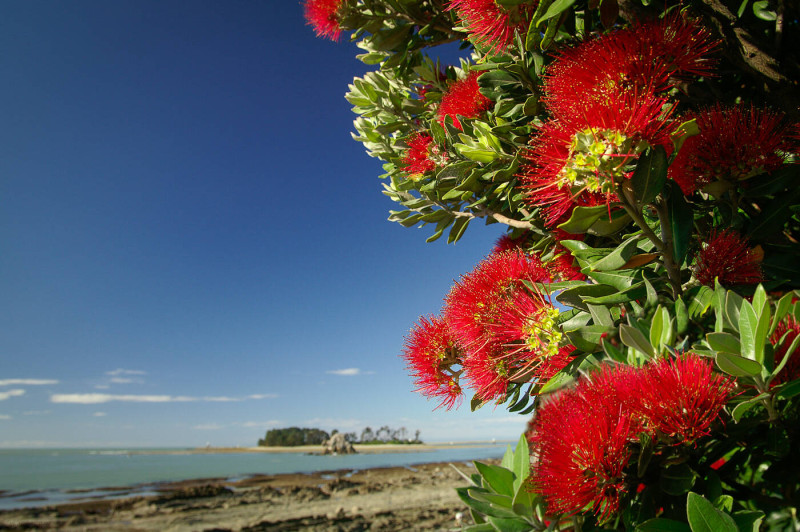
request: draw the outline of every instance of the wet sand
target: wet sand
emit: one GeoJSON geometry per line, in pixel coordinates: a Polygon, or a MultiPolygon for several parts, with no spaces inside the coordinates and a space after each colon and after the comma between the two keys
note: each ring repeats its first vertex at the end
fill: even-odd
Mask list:
{"type": "MultiPolygon", "coordinates": [[[[448,463],[432,463],[412,466],[320,472],[308,474],[257,475],[234,481],[223,479],[207,479],[158,484],[156,496],[125,496],[124,488],[115,494],[123,498],[103,498],[44,507],[0,511],[0,530],[139,531],[333,531],[454,529],[470,522],[467,508],[459,499],[454,488],[469,485],[448,463]]],[[[469,476],[473,471],[471,464],[454,464],[469,476]]]]}

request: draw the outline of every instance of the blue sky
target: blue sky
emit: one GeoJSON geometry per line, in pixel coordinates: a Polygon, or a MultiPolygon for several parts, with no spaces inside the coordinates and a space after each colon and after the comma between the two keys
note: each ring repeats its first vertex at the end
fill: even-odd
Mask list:
{"type": "Polygon", "coordinates": [[[502,229],[475,224],[457,245],[425,244],[430,229],[407,229],[386,220],[393,203],[381,194],[380,164],[350,138],[354,116],[343,96],[353,77],[365,73],[354,45],[316,39],[295,1],[94,1],[56,2],[30,0],[4,3],[0,26],[0,101],[4,126],[0,132],[0,413],[0,446],[145,446],[252,445],[269,428],[296,425],[359,432],[365,426],[404,426],[430,441],[518,437],[527,420],[500,409],[433,411],[435,404],[414,393],[399,355],[404,335],[421,314],[437,313],[452,281],[473,267],[490,249],[502,229]]]}

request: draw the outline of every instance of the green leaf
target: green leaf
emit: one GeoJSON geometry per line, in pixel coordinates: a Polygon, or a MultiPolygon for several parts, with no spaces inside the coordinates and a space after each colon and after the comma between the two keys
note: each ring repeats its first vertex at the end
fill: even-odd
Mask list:
{"type": "Polygon", "coordinates": [[[495,507],[511,510],[512,508],[512,498],[506,495],[502,495],[481,489],[474,488],[470,488],[469,491],[470,496],[477,500],[489,503],[495,507]]]}
{"type": "Polygon", "coordinates": [[[630,216],[623,210],[615,210],[610,212],[610,218],[607,216],[602,216],[593,223],[586,232],[593,235],[602,236],[612,235],[617,233],[628,224],[631,220],[630,216]]]}
{"type": "MultiPolygon", "coordinates": [[[[459,497],[467,506],[483,515],[502,517],[515,517],[515,514],[509,509],[505,509],[493,505],[484,501],[476,499],[470,495],[482,490],[480,488],[466,487],[460,487],[455,489],[459,497]]],[[[481,493],[488,493],[485,489],[481,493]]]]}
{"type": "Polygon", "coordinates": [[[620,339],[625,345],[651,357],[655,354],[652,346],[641,331],[636,328],[626,324],[621,324],[619,328],[620,334],[620,339]]]}
{"type": "Polygon", "coordinates": [[[754,407],[759,405],[762,398],[763,394],[755,398],[743,402],[734,407],[731,413],[731,417],[738,423],[746,413],[754,407]]]}
{"type": "Polygon", "coordinates": [[[530,473],[530,460],[528,443],[524,434],[522,434],[517,444],[516,449],[513,455],[513,461],[512,470],[515,475],[514,485],[515,499],[521,487],[524,487],[525,480],[526,480],[530,473]]]}
{"type": "Polygon", "coordinates": [[[581,351],[588,353],[592,353],[596,351],[600,344],[601,338],[605,335],[612,334],[616,332],[615,328],[602,325],[588,325],[565,333],[572,344],[581,351]]]}
{"type": "Polygon", "coordinates": [[[643,206],[652,203],[664,187],[667,177],[667,171],[668,167],[666,150],[659,145],[654,148],[649,148],[640,156],[635,169],[631,178],[631,183],[636,201],[639,206],[643,206]]]}
{"type": "Polygon", "coordinates": [[[686,297],[689,302],[687,310],[690,319],[696,319],[704,315],[711,306],[714,299],[714,290],[706,286],[700,286],[689,290],[686,294],[686,297]]]}
{"type": "Polygon", "coordinates": [[[590,313],[592,317],[595,324],[600,325],[607,327],[614,327],[614,320],[610,312],[607,308],[603,306],[593,305],[588,305],[590,313]]]}
{"type": "Polygon", "coordinates": [[[769,9],[770,3],[768,0],[761,0],[753,3],[753,12],[755,16],[762,20],[767,21],[775,21],[777,18],[777,13],[773,10],[769,9]]]}
{"type": "Polygon", "coordinates": [[[674,154],[677,154],[687,139],[700,133],[700,130],[696,123],[696,119],[691,119],[691,120],[681,123],[675,131],[670,136],[675,148],[674,154]]]}
{"type": "Polygon", "coordinates": [[[633,254],[636,249],[638,238],[629,238],[612,251],[610,254],[590,264],[591,271],[607,271],[616,270],[623,266],[633,254]]]}
{"type": "Polygon", "coordinates": [[[511,470],[513,469],[513,452],[510,444],[507,444],[506,450],[503,456],[500,464],[503,468],[511,470]]]}
{"type": "Polygon", "coordinates": [[[675,302],[674,306],[674,310],[676,318],[676,331],[679,336],[685,333],[688,327],[689,319],[688,309],[682,298],[678,298],[675,302]]]}
{"type": "Polygon", "coordinates": [[[565,290],[556,296],[557,301],[565,305],[583,310],[588,312],[588,306],[583,302],[583,298],[604,296],[618,292],[614,287],[606,285],[598,284],[592,285],[586,284],[571,289],[565,290]]]}
{"type": "Polygon", "coordinates": [[[693,211],[680,188],[676,183],[669,181],[664,186],[669,189],[669,195],[667,201],[669,220],[673,238],[673,257],[676,264],[680,266],[685,260],[688,250],[689,243],[691,240],[693,225],[693,211]]]}
{"type": "Polygon", "coordinates": [[[495,530],[502,532],[529,532],[531,528],[530,524],[522,518],[505,518],[489,517],[489,522],[491,523],[495,530]]]}
{"type": "Polygon", "coordinates": [[[505,495],[512,498],[514,494],[513,486],[514,476],[512,472],[502,467],[475,461],[474,464],[477,470],[492,490],[498,494],[505,495]]]}
{"type": "Polygon", "coordinates": [[[691,532],[689,525],[685,523],[665,518],[653,518],[637,525],[634,532],[691,532]]]}
{"type": "Polygon", "coordinates": [[[741,354],[741,345],[738,338],[729,333],[721,332],[715,332],[706,334],[706,340],[711,348],[716,351],[724,351],[730,353],[737,354],[741,354]]]}
{"type": "Polygon", "coordinates": [[[569,219],[565,222],[559,225],[558,228],[569,233],[578,234],[584,233],[599,219],[603,216],[607,215],[609,209],[604,205],[590,207],[577,207],[573,210],[569,219]]]}
{"type": "Polygon", "coordinates": [[[587,276],[601,284],[612,286],[618,290],[624,290],[630,287],[634,282],[634,278],[638,272],[637,270],[614,270],[606,272],[594,271],[586,272],[587,276]]]}
{"type": "Polygon", "coordinates": [[[689,492],[687,499],[687,517],[692,532],[739,532],[735,522],[731,516],[717,509],[705,498],[693,492],[689,492]]]}
{"type": "Polygon", "coordinates": [[[678,496],[687,493],[694,485],[698,475],[685,463],[683,464],[669,466],[661,470],[659,485],[664,492],[670,495],[678,496]]]}
{"type": "Polygon", "coordinates": [[[762,367],[760,363],[731,353],[722,352],[718,352],[715,357],[716,363],[721,370],[733,376],[740,377],[753,377],[761,374],[762,367]]]}
{"type": "MultiPolygon", "coordinates": [[[[661,352],[662,343],[661,338],[664,326],[664,317],[661,312],[663,309],[659,306],[654,313],[649,334],[650,343],[655,349],[657,353],[661,352]]],[[[667,314],[667,320],[669,317],[667,314]]]]}
{"type": "Polygon", "coordinates": [[[738,528],[739,532],[759,532],[764,515],[762,511],[743,510],[735,512],[731,515],[738,528]]]}
{"type": "Polygon", "coordinates": [[[460,217],[455,220],[449,234],[448,239],[448,243],[453,243],[459,240],[464,233],[469,223],[470,219],[466,217],[460,217]]]}
{"type": "Polygon", "coordinates": [[[460,154],[469,159],[477,162],[486,163],[490,163],[499,157],[498,153],[492,150],[476,147],[472,147],[462,143],[455,143],[453,146],[460,154]]]}
{"type": "Polygon", "coordinates": [[[770,336],[773,334],[780,322],[786,315],[790,308],[792,300],[796,296],[792,291],[783,295],[778,302],[776,308],[768,334],[770,336]]]}
{"type": "Polygon", "coordinates": [[[783,385],[782,385],[777,395],[787,399],[797,396],[800,392],[800,379],[797,379],[783,385]]]}
{"type": "MultiPolygon", "coordinates": [[[[756,347],[758,318],[751,304],[747,301],[743,301],[740,308],[739,323],[739,327],[741,346],[741,354],[745,357],[759,362],[756,357],[757,348],[756,347]]],[[[763,343],[761,346],[762,358],[763,361],[763,343]]]]}
{"type": "Polygon", "coordinates": [[[535,26],[537,27],[544,21],[559,15],[574,4],[576,0],[557,0],[550,5],[545,13],[535,22],[535,26]]]}
{"type": "Polygon", "coordinates": [[[761,215],[752,219],[748,232],[749,239],[757,241],[770,236],[781,231],[788,218],[791,207],[795,204],[800,191],[800,187],[792,187],[788,193],[779,195],[772,200],[762,206],[761,215]]]}

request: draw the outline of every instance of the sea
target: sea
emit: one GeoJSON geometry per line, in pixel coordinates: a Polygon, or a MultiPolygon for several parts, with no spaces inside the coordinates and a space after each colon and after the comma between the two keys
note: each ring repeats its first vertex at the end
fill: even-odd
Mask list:
{"type": "Polygon", "coordinates": [[[201,453],[178,449],[0,449],[0,510],[41,506],[103,498],[112,498],[156,494],[159,483],[206,478],[236,480],[259,474],[307,473],[345,469],[356,470],[380,467],[400,466],[411,467],[416,464],[436,462],[450,462],[456,464],[502,457],[508,442],[499,442],[494,444],[477,447],[442,446],[431,451],[420,451],[327,456],[298,453],[257,453],[251,452],[201,453]]]}

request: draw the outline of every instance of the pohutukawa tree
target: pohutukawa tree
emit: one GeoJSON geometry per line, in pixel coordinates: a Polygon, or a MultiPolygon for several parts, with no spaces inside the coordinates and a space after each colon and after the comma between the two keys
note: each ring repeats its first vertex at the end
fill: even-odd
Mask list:
{"type": "Polygon", "coordinates": [[[528,429],[499,466],[476,463],[478,472],[459,493],[475,521],[470,530],[546,530],[739,531],[800,529],[800,461],[793,450],[800,441],[800,120],[798,8],[797,0],[687,0],[683,3],[642,0],[304,0],[305,16],[318,35],[336,40],[346,31],[364,52],[357,57],[374,68],[353,82],[346,96],[356,114],[354,138],[384,163],[384,193],[399,205],[389,218],[407,227],[432,227],[428,240],[459,241],[470,223],[480,219],[507,229],[493,250],[444,295],[440,315],[420,318],[407,335],[402,352],[418,391],[449,410],[468,399],[472,410],[492,402],[529,418],[528,429]],[[440,49],[459,63],[443,64],[440,49]]]}

